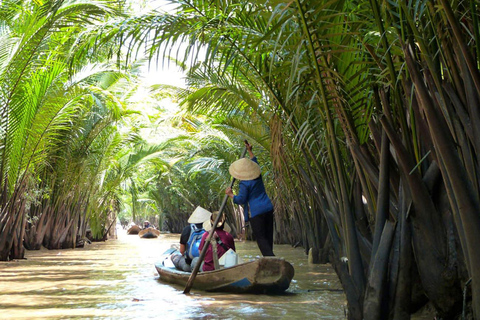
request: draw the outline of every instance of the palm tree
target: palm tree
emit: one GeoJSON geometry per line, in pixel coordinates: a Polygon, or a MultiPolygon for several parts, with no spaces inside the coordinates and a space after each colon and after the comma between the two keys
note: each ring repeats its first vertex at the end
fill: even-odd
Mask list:
{"type": "MultiPolygon", "coordinates": [[[[172,197],[172,201],[157,201],[157,208],[168,213],[172,229],[176,229],[199,201],[214,208],[227,179],[226,166],[232,159],[236,139],[248,137],[270,154],[271,163],[265,161],[271,180],[267,187],[274,196],[279,229],[299,230],[286,239],[325,252],[332,250],[331,261],[343,285],[347,297],[350,319],[409,318],[412,311],[427,302],[420,296],[426,296],[441,317],[454,317],[462,307],[462,289],[470,283],[473,317],[480,318],[480,257],[474,250],[480,233],[478,165],[479,131],[478,95],[480,84],[478,65],[479,35],[475,3],[450,3],[444,0],[381,3],[377,1],[327,1],[293,0],[288,3],[232,0],[212,3],[201,0],[174,0],[178,11],[171,13],[159,12],[99,23],[84,31],[74,44],[73,61],[85,62],[97,51],[107,58],[117,53],[121,65],[125,49],[130,60],[139,52],[153,61],[159,57],[172,59],[188,69],[189,88],[180,92],[179,98],[192,117],[185,116],[184,128],[196,131],[199,124],[195,117],[212,116],[215,129],[222,129],[225,137],[203,138],[190,134],[171,140],[159,158],[156,182],[159,194],[172,197]],[[189,43],[185,50],[175,50],[172,44],[189,43]],[[212,181],[208,187],[199,183],[206,180],[212,181]]],[[[31,37],[13,64],[9,64],[8,48],[4,50],[0,82],[2,107],[1,151],[2,223],[11,226],[0,238],[1,258],[7,257],[13,243],[6,243],[13,237],[18,245],[25,222],[23,211],[29,200],[18,197],[37,183],[28,164],[52,153],[21,145],[25,135],[32,136],[29,126],[35,112],[23,114],[24,93],[36,90],[26,79],[35,66],[33,60],[68,62],[39,53],[57,20],[68,16],[61,2],[47,2],[48,12],[38,10],[31,37]],[[12,199],[18,199],[22,204],[11,211],[12,199]]],[[[114,192],[112,196],[97,198],[97,204],[115,204],[114,192]]],[[[81,191],[61,205],[72,206],[85,192],[81,191]]],[[[49,191],[55,184],[44,184],[36,189],[49,191]]]]}
{"type": "Polygon", "coordinates": [[[58,144],[61,136],[69,128],[70,122],[81,107],[81,88],[68,82],[68,58],[66,54],[73,43],[73,36],[81,30],[82,26],[79,21],[85,24],[95,22],[114,12],[116,4],[92,2],[88,3],[71,1],[13,2],[2,2],[0,9],[0,18],[2,26],[2,52],[0,56],[0,112],[1,116],[0,169],[1,182],[0,225],[3,231],[0,237],[0,260],[23,257],[23,244],[24,232],[27,221],[26,211],[35,197],[38,181],[36,171],[41,172],[50,159],[48,157],[58,144]]]}
{"type": "Polygon", "coordinates": [[[449,317],[457,313],[462,300],[462,284],[471,278],[473,311],[477,318],[480,307],[478,255],[473,252],[480,231],[478,189],[477,129],[478,113],[472,107],[478,100],[478,70],[476,58],[478,38],[477,18],[473,10],[462,3],[453,7],[445,1],[431,2],[390,2],[383,11],[378,1],[352,1],[318,2],[297,0],[284,4],[233,1],[210,3],[199,0],[175,1],[179,9],[177,14],[149,15],[130,20],[121,33],[116,25],[105,29],[107,35],[119,34],[131,44],[147,44],[150,56],[167,55],[162,46],[181,39],[193,45],[174,58],[184,62],[204,49],[204,57],[193,64],[188,78],[191,88],[183,97],[190,110],[215,116],[220,121],[241,115],[252,124],[267,123],[275,178],[283,197],[293,201],[279,201],[286,216],[296,216],[315,229],[302,241],[322,247],[319,222],[325,221],[334,251],[332,261],[346,292],[351,318],[409,317],[411,306],[422,302],[411,298],[413,288],[408,284],[410,280],[421,279],[422,287],[440,315],[449,317]],[[435,10],[440,5],[445,11],[435,10]]]}

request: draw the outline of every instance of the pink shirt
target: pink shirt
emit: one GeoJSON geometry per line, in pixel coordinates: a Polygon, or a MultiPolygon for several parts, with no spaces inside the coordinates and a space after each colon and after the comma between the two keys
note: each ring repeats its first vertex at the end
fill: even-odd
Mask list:
{"type": "MultiPolygon", "coordinates": [[[[217,243],[217,253],[219,258],[229,249],[233,249],[235,252],[235,245],[233,237],[227,232],[221,229],[215,229],[216,232],[220,239],[227,248],[227,250],[221,245],[217,243]]],[[[210,271],[215,270],[214,266],[212,245],[210,244],[206,252],[204,260],[203,271],[210,271]]],[[[205,232],[202,237],[201,242],[199,248],[200,252],[203,248],[206,240],[210,232],[205,232]]]]}

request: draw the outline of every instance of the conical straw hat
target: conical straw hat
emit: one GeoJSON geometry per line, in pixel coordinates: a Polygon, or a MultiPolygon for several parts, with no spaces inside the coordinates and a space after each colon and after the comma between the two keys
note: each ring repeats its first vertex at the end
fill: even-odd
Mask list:
{"type": "Polygon", "coordinates": [[[199,206],[198,206],[190,216],[188,220],[188,223],[194,223],[192,224],[202,223],[209,220],[210,216],[211,216],[211,212],[199,206]]]}
{"type": "Polygon", "coordinates": [[[244,158],[237,160],[230,165],[229,170],[230,174],[235,178],[241,180],[252,180],[257,178],[260,176],[261,172],[260,166],[255,162],[247,158],[244,158]]]}
{"type": "MultiPolygon", "coordinates": [[[[218,214],[218,212],[216,211],[212,213],[212,215],[209,220],[208,220],[203,223],[203,227],[206,231],[210,231],[212,228],[213,223],[215,220],[218,214]]],[[[223,224],[225,232],[226,231],[229,232],[231,231],[231,227],[225,222],[225,214],[222,214],[222,216],[217,224],[217,227],[221,227],[223,224]]]]}

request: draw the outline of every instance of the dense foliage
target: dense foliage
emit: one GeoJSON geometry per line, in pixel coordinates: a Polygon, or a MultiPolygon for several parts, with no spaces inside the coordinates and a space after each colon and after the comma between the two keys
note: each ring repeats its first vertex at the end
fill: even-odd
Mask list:
{"type": "MultiPolygon", "coordinates": [[[[2,35],[9,46],[0,53],[1,79],[1,210],[2,234],[0,238],[1,259],[9,255],[12,247],[4,244],[14,238],[13,248],[20,249],[28,208],[24,190],[52,190],[57,180],[45,170],[56,169],[52,159],[82,159],[70,152],[64,139],[77,131],[88,135],[87,117],[80,110],[106,110],[115,105],[115,95],[96,96],[106,91],[93,89],[83,104],[59,102],[73,119],[53,116],[49,130],[34,119],[38,105],[51,106],[70,96],[63,92],[50,104],[48,83],[54,84],[63,69],[57,63],[79,66],[94,53],[124,66],[144,53],[152,63],[167,57],[187,69],[187,88],[178,90],[178,98],[186,114],[177,122],[186,132],[153,146],[136,141],[130,143],[131,156],[115,172],[123,177],[112,181],[129,181],[133,213],[141,193],[151,192],[143,203],[152,203],[172,229],[176,229],[197,204],[215,209],[227,179],[226,168],[236,157],[243,139],[247,137],[261,155],[269,193],[275,202],[277,241],[300,242],[306,249],[317,248],[323,260],[330,259],[344,287],[351,319],[409,319],[411,314],[429,302],[441,318],[456,318],[463,312],[480,319],[480,257],[475,248],[480,241],[479,150],[480,113],[479,30],[477,3],[441,0],[389,1],[366,0],[352,1],[293,0],[289,1],[171,0],[177,9],[167,12],[156,10],[128,16],[115,16],[113,9],[89,3],[105,20],[89,25],[98,15],[95,11],[79,21],[88,25],[73,43],[56,39],[64,33],[51,31],[64,27],[65,34],[78,32],[77,23],[61,23],[69,14],[59,14],[69,1],[54,1],[20,10],[13,1],[9,10],[2,10],[2,35]],[[156,152],[163,154],[147,165],[158,173],[153,180],[125,169],[156,152]],[[30,27],[7,18],[12,12],[35,16],[30,27]],[[64,52],[71,52],[71,60],[60,58],[64,52]],[[53,46],[71,44],[71,50],[53,46]],[[43,85],[31,85],[36,78],[43,85]],[[29,44],[18,45],[21,38],[29,44]]],[[[111,189],[82,190],[52,202],[53,196],[42,197],[51,202],[44,208],[83,208],[116,209],[114,182],[111,189]],[[89,206],[68,199],[88,199],[89,206]]],[[[85,156],[107,154],[116,148],[98,142],[83,145],[99,148],[99,154],[80,147],[85,156]]],[[[84,167],[101,170],[97,163],[86,158],[84,167]]],[[[92,175],[87,181],[104,181],[102,176],[92,175]]],[[[101,118],[116,120],[122,111],[101,118]]],[[[76,190],[70,185],[59,190],[76,190]]],[[[237,208],[231,205],[230,210],[238,215],[237,208]]],[[[59,220],[72,215],[61,213],[59,220]]]]}
{"type": "Polygon", "coordinates": [[[204,114],[236,127],[244,135],[258,127],[256,144],[266,146],[271,156],[275,188],[269,190],[275,199],[277,228],[286,234],[300,224],[303,245],[332,251],[331,259],[345,288],[351,318],[405,318],[429,300],[441,317],[454,317],[463,310],[462,291],[471,292],[473,315],[480,316],[479,255],[474,251],[480,236],[478,161],[479,114],[477,109],[480,80],[478,66],[478,10],[475,2],[421,1],[322,1],[294,0],[287,3],[280,1],[225,1],[177,0],[178,11],[170,13],[155,12],[132,19],[125,24],[106,27],[97,40],[119,35],[134,48],[138,45],[146,48],[150,58],[172,53],[164,48],[179,40],[191,44],[175,56],[181,63],[193,60],[188,73],[189,88],[181,94],[182,104],[195,114],[204,114]]]}
{"type": "Polygon", "coordinates": [[[118,210],[118,188],[122,172],[115,165],[135,141],[128,132],[121,133],[116,125],[130,114],[124,102],[128,96],[133,68],[125,69],[109,64],[105,54],[99,51],[94,59],[85,57],[72,60],[77,47],[76,38],[81,34],[88,34],[88,28],[120,14],[119,4],[115,1],[2,1],[0,8],[0,35],[2,45],[0,55],[0,177],[1,198],[0,203],[0,260],[23,258],[24,247],[37,250],[42,244],[49,248],[74,248],[85,235],[88,223],[95,239],[104,238],[110,216],[118,210]]]}

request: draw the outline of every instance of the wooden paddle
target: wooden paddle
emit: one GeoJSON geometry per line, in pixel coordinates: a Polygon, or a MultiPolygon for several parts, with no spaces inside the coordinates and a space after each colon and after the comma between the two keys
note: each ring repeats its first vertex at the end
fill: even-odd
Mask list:
{"type": "MultiPolygon", "coordinates": [[[[208,237],[207,237],[199,257],[198,261],[195,266],[190,277],[189,278],[183,293],[185,294],[189,293],[201,265],[205,257],[208,246],[209,246],[216,227],[219,221],[227,202],[229,196],[225,195],[220,207],[219,212],[213,224],[212,229],[209,233],[208,237]]],[[[230,188],[232,188],[234,184],[236,179],[232,177],[232,180],[230,184],[230,188]]],[[[246,146],[241,156],[241,158],[245,157],[247,150],[246,146]]],[[[248,144],[248,140],[245,140],[245,143],[248,144]]]]}

